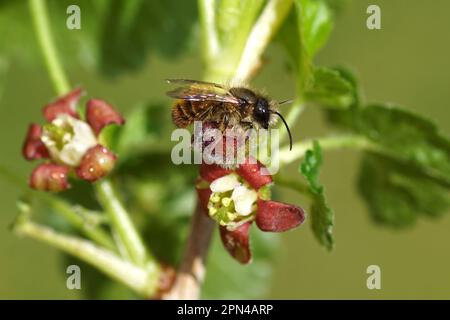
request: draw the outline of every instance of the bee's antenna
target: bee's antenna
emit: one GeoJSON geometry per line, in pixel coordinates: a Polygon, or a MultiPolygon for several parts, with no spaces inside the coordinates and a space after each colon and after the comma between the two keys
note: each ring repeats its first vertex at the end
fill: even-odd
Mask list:
{"type": "Polygon", "coordinates": [[[287,100],[282,100],[278,102],[278,105],[287,104],[291,103],[294,101],[291,99],[285,99],[287,100]]]}
{"type": "Polygon", "coordinates": [[[284,124],[287,130],[289,136],[290,146],[290,150],[292,150],[292,136],[289,128],[287,123],[284,118],[279,112],[275,111],[271,112],[279,116],[284,124]]]}

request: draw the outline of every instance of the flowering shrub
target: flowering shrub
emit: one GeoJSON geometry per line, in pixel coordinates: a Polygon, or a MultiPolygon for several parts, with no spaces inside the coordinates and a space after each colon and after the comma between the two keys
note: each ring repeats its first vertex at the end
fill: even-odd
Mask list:
{"type": "MultiPolygon", "coordinates": [[[[176,299],[219,298],[259,298],[267,296],[274,256],[280,251],[278,232],[309,232],[305,227],[295,229],[307,221],[319,245],[331,251],[335,243],[334,232],[335,214],[319,175],[327,150],[348,148],[360,151],[362,158],[357,186],[373,221],[381,225],[394,228],[410,226],[421,217],[440,217],[450,208],[450,142],[432,122],[397,106],[366,103],[359,94],[358,81],[347,69],[318,66],[313,59],[330,36],[339,4],[326,0],[198,1],[198,9],[188,1],[115,1],[109,6],[98,6],[83,0],[76,1],[97,14],[83,15],[83,29],[68,33],[54,27],[66,10],[61,1],[28,0],[33,27],[24,33],[36,35],[37,45],[20,42],[21,50],[29,45],[32,57],[42,57],[58,99],[42,108],[46,123],[29,125],[22,151],[25,160],[40,162],[30,174],[29,187],[17,203],[19,213],[12,227],[16,234],[37,240],[62,250],[65,260],[83,267],[84,294],[89,298],[133,298],[176,299]],[[177,166],[171,162],[170,136],[174,127],[170,120],[169,101],[143,103],[126,113],[127,122],[107,101],[89,98],[84,111],[79,102],[84,90],[72,88],[62,65],[81,59],[83,67],[109,78],[140,70],[149,53],[163,54],[173,60],[190,49],[198,48],[204,67],[203,79],[219,83],[248,83],[272,60],[284,66],[292,81],[292,105],[279,108],[289,126],[294,129],[305,107],[313,106],[325,115],[327,127],[334,126],[329,135],[300,140],[298,130],[292,130],[294,145],[286,144],[286,132],[280,130],[279,172],[269,172],[275,152],[266,157],[248,155],[247,139],[232,139],[233,153],[243,156],[244,163],[221,163],[226,153],[212,153],[203,164],[177,166]],[[274,44],[284,53],[265,58],[266,48],[274,44]],[[292,197],[292,204],[284,203],[284,187],[303,197],[292,197]],[[57,54],[60,47],[65,47],[63,59],[57,54]],[[48,22],[50,8],[56,23],[48,22]]],[[[221,133],[222,140],[193,141],[193,147],[225,143],[230,137],[221,133]]],[[[0,167],[1,176],[16,181],[14,172],[0,167]]],[[[148,90],[163,99],[164,91],[148,86],[148,90]]],[[[219,124],[203,121],[204,129],[219,128],[219,124]]],[[[4,25],[11,29],[16,19],[14,14],[4,25]]],[[[10,1],[0,11],[20,5],[10,1]]],[[[21,39],[4,40],[5,47],[21,39]]],[[[301,136],[309,136],[305,126],[301,126],[301,136]]],[[[337,185],[347,187],[350,181],[344,180],[337,185]]],[[[259,140],[249,147],[260,147],[263,143],[259,140]]],[[[124,90],[116,84],[116,92],[124,90]]],[[[21,187],[27,182],[19,178],[21,187]]]]}

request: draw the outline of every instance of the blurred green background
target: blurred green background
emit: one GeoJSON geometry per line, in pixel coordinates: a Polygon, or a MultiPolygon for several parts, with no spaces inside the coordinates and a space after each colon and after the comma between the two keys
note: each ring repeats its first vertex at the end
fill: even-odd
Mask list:
{"type": "MultiPolygon", "coordinates": [[[[309,299],[320,298],[369,298],[450,299],[450,216],[446,215],[438,220],[419,219],[417,225],[404,230],[392,230],[375,225],[370,219],[364,204],[357,194],[355,184],[359,154],[352,150],[326,152],[322,178],[330,203],[336,214],[335,238],[338,245],[330,254],[318,245],[307,225],[279,236],[282,240],[282,251],[277,259],[275,272],[267,298],[309,299]],[[368,290],[366,286],[366,268],[373,264],[381,266],[382,290],[368,290]]],[[[450,133],[448,102],[450,98],[450,44],[448,40],[450,2],[443,0],[395,0],[373,1],[359,0],[350,2],[339,14],[330,41],[316,59],[317,64],[329,66],[344,65],[354,70],[359,78],[367,101],[386,101],[396,103],[434,120],[445,133],[450,133]],[[380,5],[382,13],[382,30],[371,31],[366,28],[366,9],[369,4],[380,5]]],[[[7,229],[16,214],[15,201],[20,192],[15,187],[0,180],[0,298],[7,299],[21,298],[64,299],[80,298],[82,292],[66,290],[65,265],[56,250],[27,239],[19,239],[7,229]]],[[[0,137],[1,153],[0,164],[19,174],[25,179],[33,166],[22,159],[20,151],[27,124],[31,121],[41,121],[41,108],[54,94],[43,63],[24,62],[18,58],[10,60],[2,85],[0,105],[1,133],[0,137]]],[[[90,69],[75,63],[70,64],[68,71],[72,84],[82,84],[91,95],[109,99],[124,113],[140,102],[157,99],[168,103],[167,114],[169,118],[169,100],[163,96],[167,88],[163,79],[169,77],[201,78],[202,67],[197,54],[190,53],[174,61],[151,54],[143,68],[138,71],[107,80],[90,69]]],[[[271,46],[267,53],[267,64],[254,83],[256,87],[265,88],[275,98],[291,97],[294,89],[293,79],[287,72],[281,58],[282,52],[277,46],[271,46]]],[[[316,136],[327,132],[319,110],[308,108],[293,131],[295,138],[316,136]]],[[[302,204],[304,200],[294,193],[279,189],[282,200],[302,204]]],[[[10,30],[9,40],[24,35],[18,30],[10,30]]],[[[297,163],[289,168],[295,171],[297,163]]]]}

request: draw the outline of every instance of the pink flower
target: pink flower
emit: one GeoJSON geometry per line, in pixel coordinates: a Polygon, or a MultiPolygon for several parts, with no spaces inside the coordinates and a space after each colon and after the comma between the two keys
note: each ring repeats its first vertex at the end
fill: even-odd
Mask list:
{"type": "Polygon", "coordinates": [[[93,182],[107,175],[113,168],[117,157],[99,142],[98,136],[104,127],[113,123],[119,125],[124,124],[124,119],[112,106],[102,100],[92,99],[87,102],[86,115],[86,121],[81,120],[76,107],[80,98],[83,93],[82,89],[78,88],[44,107],[42,112],[48,123],[42,126],[35,124],[30,124],[22,150],[23,155],[27,160],[48,159],[45,163],[38,166],[31,175],[29,185],[35,189],[56,192],[65,190],[69,188],[68,177],[72,172],[81,179],[93,182]]]}
{"type": "Polygon", "coordinates": [[[259,229],[266,232],[283,232],[294,228],[302,224],[305,218],[305,212],[301,207],[270,200],[270,187],[272,183],[272,179],[264,165],[257,161],[248,160],[233,170],[223,168],[215,164],[211,165],[204,164],[200,165],[200,176],[197,181],[196,186],[198,197],[204,212],[219,223],[221,239],[228,252],[241,263],[246,264],[251,261],[251,252],[249,244],[249,233],[250,227],[254,221],[259,229]]]}

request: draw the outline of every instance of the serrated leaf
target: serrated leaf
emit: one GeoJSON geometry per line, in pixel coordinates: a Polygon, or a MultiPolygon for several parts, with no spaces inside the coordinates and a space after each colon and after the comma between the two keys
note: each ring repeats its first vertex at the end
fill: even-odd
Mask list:
{"type": "Polygon", "coordinates": [[[364,156],[361,166],[358,185],[361,193],[368,205],[371,216],[376,222],[393,227],[402,227],[412,225],[420,214],[430,217],[436,217],[440,216],[446,212],[450,206],[449,190],[420,172],[416,171],[414,167],[410,167],[382,156],[366,153],[364,156]]]}
{"type": "Polygon", "coordinates": [[[333,108],[346,108],[355,103],[355,89],[351,82],[342,76],[341,71],[322,67],[314,69],[314,79],[310,87],[306,91],[304,95],[306,101],[333,108]]]}
{"type": "Polygon", "coordinates": [[[304,41],[303,42],[308,54],[312,57],[320,50],[327,41],[333,27],[333,15],[328,6],[327,1],[321,0],[296,0],[296,5],[299,6],[298,10],[300,10],[303,37],[304,41]]]}
{"type": "Polygon", "coordinates": [[[444,184],[450,186],[450,141],[440,133],[437,127],[430,121],[410,112],[397,107],[378,105],[370,105],[366,107],[354,107],[347,111],[329,111],[329,120],[333,123],[357,133],[366,137],[377,146],[379,146],[381,152],[405,163],[417,166],[417,170],[422,170],[429,176],[434,178],[444,184]]]}
{"type": "Polygon", "coordinates": [[[300,166],[300,170],[301,172],[307,180],[312,197],[311,213],[312,227],[314,233],[320,244],[324,245],[330,251],[334,245],[334,240],[332,230],[334,223],[334,212],[328,205],[324,193],[324,187],[318,182],[320,168],[322,161],[322,153],[321,148],[318,142],[314,140],[313,148],[307,151],[304,159],[300,166]]]}
{"type": "Polygon", "coordinates": [[[277,35],[277,39],[285,49],[289,57],[290,64],[297,76],[297,82],[298,92],[303,93],[304,88],[308,88],[311,83],[313,76],[312,61],[314,56],[327,41],[333,25],[333,16],[325,0],[296,0],[294,3],[294,8],[286,19],[277,35]]]}

